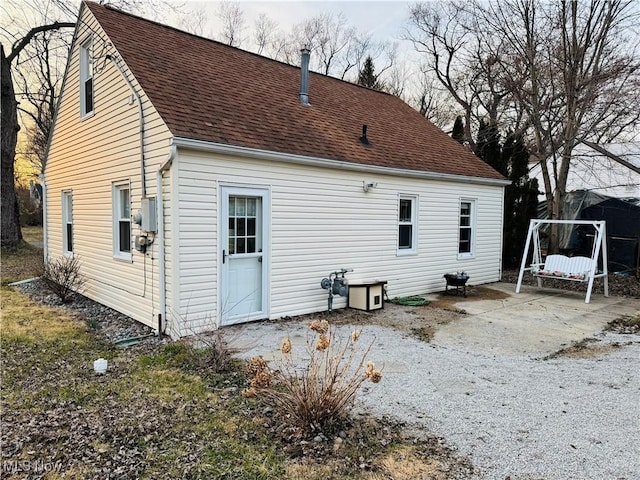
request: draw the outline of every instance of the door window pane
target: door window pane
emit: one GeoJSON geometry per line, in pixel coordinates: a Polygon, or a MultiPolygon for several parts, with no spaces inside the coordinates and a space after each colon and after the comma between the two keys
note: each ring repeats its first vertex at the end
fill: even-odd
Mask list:
{"type": "Polygon", "coordinates": [[[229,254],[255,253],[260,247],[259,230],[258,219],[257,215],[260,209],[260,198],[252,197],[229,196],[229,226],[228,230],[229,242],[229,254]]]}
{"type": "Polygon", "coordinates": [[[237,238],[237,250],[235,253],[241,254],[242,253],[246,253],[245,244],[245,238],[237,238]]]}
{"type": "Polygon", "coordinates": [[[256,234],[256,219],[254,218],[247,218],[247,235],[251,236],[255,236],[256,234]]]}

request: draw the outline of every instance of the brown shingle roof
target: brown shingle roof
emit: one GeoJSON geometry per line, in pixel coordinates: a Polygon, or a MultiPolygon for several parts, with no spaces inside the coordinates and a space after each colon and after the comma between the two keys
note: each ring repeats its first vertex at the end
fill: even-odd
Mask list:
{"type": "Polygon", "coordinates": [[[396,97],[312,72],[309,79],[309,97],[311,106],[303,106],[299,100],[300,69],[207,39],[196,36],[91,2],[85,3],[96,18],[171,131],[174,136],[239,146],[370,165],[496,179],[503,179],[501,175],[424,118],[412,108],[396,97]],[[359,141],[364,123],[368,126],[367,136],[371,145],[365,146],[359,141]]]}

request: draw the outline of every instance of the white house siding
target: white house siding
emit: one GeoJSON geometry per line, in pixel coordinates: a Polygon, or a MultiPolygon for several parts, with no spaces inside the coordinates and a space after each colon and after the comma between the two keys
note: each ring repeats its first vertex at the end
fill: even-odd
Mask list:
{"type": "MultiPolygon", "coordinates": [[[[72,52],[62,93],[46,169],[47,209],[47,253],[50,260],[62,255],[61,192],[67,189],[73,190],[73,226],[74,254],[79,256],[82,263],[82,272],[87,280],[85,295],[97,301],[129,315],[138,321],[156,327],[159,310],[158,295],[158,245],[153,245],[145,256],[133,250],[132,262],[113,259],[112,194],[112,181],[129,181],[131,186],[132,214],[140,209],[141,192],[138,107],[136,103],[129,104],[130,89],[113,63],[105,59],[106,54],[117,55],[90,13],[85,8],[75,47],[72,52]],[[85,40],[93,30],[94,74],[94,114],[84,119],[80,118],[79,87],[79,44],[85,40]]],[[[147,196],[156,196],[156,173],[160,164],[166,160],[170,136],[167,128],[147,98],[142,94],[145,122],[145,141],[147,196]]],[[[125,71],[137,90],[142,93],[138,85],[125,67],[125,71]]],[[[136,225],[132,223],[132,235],[139,233],[136,225]]]]}
{"type": "MultiPolygon", "coordinates": [[[[320,280],[341,267],[354,269],[347,276],[351,281],[375,279],[387,280],[389,297],[435,292],[444,288],[443,273],[461,270],[469,272],[473,284],[499,281],[500,275],[503,187],[376,175],[224,156],[179,149],[178,161],[174,165],[178,186],[174,204],[181,214],[174,233],[179,235],[180,251],[175,260],[179,274],[179,290],[173,291],[180,300],[180,311],[191,315],[186,328],[191,331],[215,324],[219,308],[216,303],[218,250],[216,242],[220,211],[217,199],[219,183],[266,187],[271,191],[270,297],[269,318],[321,311],[327,308],[327,292],[321,289],[320,280]],[[397,256],[398,194],[419,196],[418,252],[413,255],[397,256]],[[476,257],[463,260],[457,258],[459,204],[461,197],[476,199],[476,257]],[[362,187],[364,179],[378,183],[377,187],[365,193],[362,187]]],[[[334,306],[338,308],[346,305],[346,299],[336,296],[334,306]]]]}

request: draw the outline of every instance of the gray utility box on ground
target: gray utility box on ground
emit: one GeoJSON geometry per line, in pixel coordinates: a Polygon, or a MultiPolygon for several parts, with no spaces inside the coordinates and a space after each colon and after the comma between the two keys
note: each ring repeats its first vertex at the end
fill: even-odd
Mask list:
{"type": "Polygon", "coordinates": [[[349,283],[349,288],[348,307],[368,311],[380,309],[384,308],[384,287],[387,282],[385,281],[373,281],[369,282],[363,282],[349,283]]]}

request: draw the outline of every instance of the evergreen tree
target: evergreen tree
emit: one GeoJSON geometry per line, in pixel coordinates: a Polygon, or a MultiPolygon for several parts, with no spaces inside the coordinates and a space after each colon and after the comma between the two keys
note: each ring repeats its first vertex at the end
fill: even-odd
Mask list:
{"type": "Polygon", "coordinates": [[[464,144],[464,124],[461,116],[457,116],[454,123],[451,135],[454,140],[461,144],[464,144]]]}
{"type": "Polygon", "coordinates": [[[536,179],[528,179],[528,167],[529,153],[521,136],[509,131],[502,145],[497,127],[488,125],[481,121],[478,132],[475,154],[512,182],[505,188],[503,234],[503,267],[514,267],[519,265],[528,230],[529,220],[536,217],[537,209],[538,183],[536,179]]]}
{"type": "Polygon", "coordinates": [[[362,69],[359,74],[357,83],[359,85],[378,90],[381,90],[381,85],[378,80],[378,77],[375,73],[375,68],[372,57],[368,56],[365,61],[362,69]]]}
{"type": "Polygon", "coordinates": [[[507,177],[508,173],[507,164],[501,154],[502,149],[500,143],[500,135],[496,126],[487,124],[481,119],[477,137],[475,154],[503,175],[507,177]]]}
{"type": "Polygon", "coordinates": [[[538,193],[538,184],[537,179],[529,179],[528,174],[528,166],[529,154],[521,136],[509,131],[502,149],[502,162],[508,166],[507,178],[513,182],[505,188],[504,242],[503,247],[503,266],[508,267],[514,267],[520,264],[524,243],[528,232],[529,220],[537,217],[538,193]]]}

